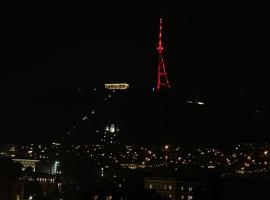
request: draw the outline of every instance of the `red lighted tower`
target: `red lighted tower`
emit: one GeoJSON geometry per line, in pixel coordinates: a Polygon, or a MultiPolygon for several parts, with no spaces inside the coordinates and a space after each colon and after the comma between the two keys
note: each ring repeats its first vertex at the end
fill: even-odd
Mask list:
{"type": "Polygon", "coordinates": [[[162,17],[160,17],[159,35],[159,39],[157,48],[158,54],[158,64],[157,81],[157,91],[159,91],[161,87],[170,89],[171,87],[169,83],[165,67],[165,64],[163,58],[163,54],[162,37],[162,17]]]}

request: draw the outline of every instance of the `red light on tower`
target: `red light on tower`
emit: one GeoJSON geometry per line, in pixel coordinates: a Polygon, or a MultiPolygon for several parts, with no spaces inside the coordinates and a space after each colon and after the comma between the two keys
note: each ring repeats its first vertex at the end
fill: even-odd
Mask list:
{"type": "Polygon", "coordinates": [[[163,58],[163,48],[164,50],[162,43],[162,17],[160,17],[159,35],[159,39],[157,48],[158,54],[158,64],[157,81],[157,90],[158,92],[161,87],[170,89],[171,88],[168,80],[166,71],[165,66],[165,64],[163,58]]]}

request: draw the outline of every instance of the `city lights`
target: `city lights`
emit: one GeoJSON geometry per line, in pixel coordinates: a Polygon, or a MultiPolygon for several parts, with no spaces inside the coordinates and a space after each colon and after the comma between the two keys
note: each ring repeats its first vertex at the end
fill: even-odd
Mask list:
{"type": "Polygon", "coordinates": [[[175,6],[169,1],[151,3],[151,8],[137,3],[116,5],[112,0],[112,5],[104,4],[99,8],[91,2],[87,5],[79,4],[79,9],[73,1],[70,7],[43,4],[32,10],[24,1],[18,9],[12,5],[11,12],[5,8],[7,15],[2,26],[4,58],[8,60],[3,66],[2,74],[4,75],[1,93],[2,136],[0,143],[0,199],[24,200],[47,199],[63,200],[76,199],[112,200],[147,199],[193,200],[200,199],[214,200],[221,199],[225,200],[250,198],[263,199],[263,193],[269,196],[270,170],[270,145],[269,136],[270,102],[268,65],[261,65],[263,57],[267,61],[268,37],[266,31],[268,20],[254,12],[267,13],[255,7],[253,2],[250,9],[244,4],[234,2],[234,6],[224,6],[224,2],[216,2],[218,9],[214,9],[203,1],[198,4],[187,3],[183,6],[175,6]]]}

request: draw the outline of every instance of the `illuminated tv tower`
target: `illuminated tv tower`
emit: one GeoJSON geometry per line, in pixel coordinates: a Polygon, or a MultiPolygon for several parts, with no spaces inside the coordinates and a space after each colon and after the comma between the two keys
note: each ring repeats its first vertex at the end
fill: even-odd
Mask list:
{"type": "Polygon", "coordinates": [[[157,81],[157,90],[158,92],[161,87],[170,89],[171,87],[169,83],[165,67],[165,64],[163,58],[163,53],[162,36],[162,17],[160,17],[159,35],[159,39],[157,48],[158,54],[158,64],[157,81]]]}

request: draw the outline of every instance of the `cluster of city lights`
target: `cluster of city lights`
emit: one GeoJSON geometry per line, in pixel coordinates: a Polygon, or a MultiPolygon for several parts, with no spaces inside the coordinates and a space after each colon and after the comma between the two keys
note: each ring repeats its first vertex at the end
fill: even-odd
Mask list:
{"type": "MultiPolygon", "coordinates": [[[[78,144],[62,145],[56,142],[49,144],[34,144],[12,145],[5,151],[0,152],[3,155],[13,157],[21,157],[35,159],[56,160],[54,166],[56,174],[59,165],[58,158],[65,154],[72,154],[76,156],[86,156],[94,163],[99,166],[104,168],[102,174],[106,176],[105,169],[112,166],[121,166],[133,169],[138,167],[143,168],[167,168],[177,170],[187,166],[212,169],[218,168],[230,170],[240,174],[245,174],[265,172],[270,172],[270,144],[238,144],[232,153],[224,153],[218,149],[210,148],[198,148],[188,152],[178,145],[168,145],[170,144],[152,146],[140,145],[122,145],[118,142],[116,143],[104,142],[100,144],[78,144]]],[[[103,134],[116,134],[116,132],[109,132],[111,127],[107,126],[103,134]]],[[[116,136],[108,140],[111,141],[118,140],[116,136]]]]}

